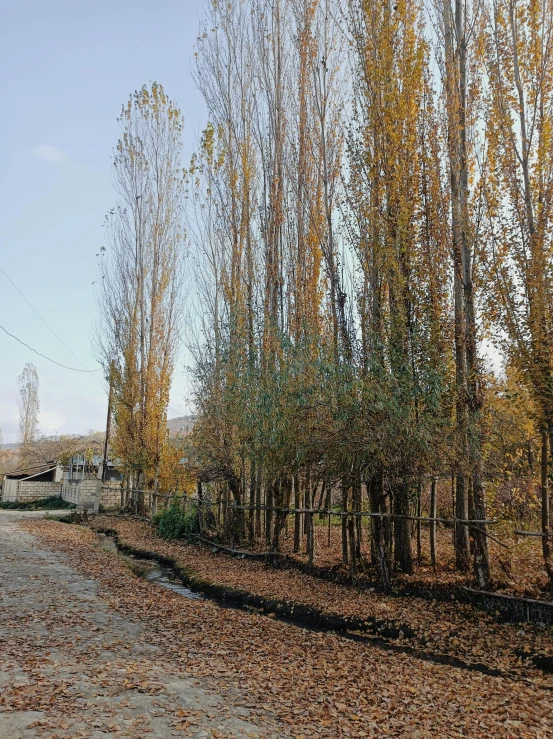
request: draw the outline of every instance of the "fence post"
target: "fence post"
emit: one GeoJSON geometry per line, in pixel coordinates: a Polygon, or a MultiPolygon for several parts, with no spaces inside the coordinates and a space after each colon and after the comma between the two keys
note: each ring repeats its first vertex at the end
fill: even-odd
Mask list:
{"type": "Polygon", "coordinates": [[[350,570],[352,579],[355,583],[356,575],[356,557],[355,534],[355,527],[354,514],[352,513],[347,522],[349,537],[350,559],[350,570]]]}
{"type": "Polygon", "coordinates": [[[307,535],[308,541],[308,545],[309,565],[312,566],[314,558],[314,522],[313,518],[314,514],[311,510],[308,514],[308,530],[307,535]]]}
{"type": "MultiPolygon", "coordinates": [[[[432,567],[436,568],[436,521],[432,520],[430,524],[430,550],[432,567]]],[[[433,478],[431,483],[430,504],[430,515],[431,519],[435,519],[437,510],[436,493],[436,489],[437,485],[436,478],[433,478]]]]}

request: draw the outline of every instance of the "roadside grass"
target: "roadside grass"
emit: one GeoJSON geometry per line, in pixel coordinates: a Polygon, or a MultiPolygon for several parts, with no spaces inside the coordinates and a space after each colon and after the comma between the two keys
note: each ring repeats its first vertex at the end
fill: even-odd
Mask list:
{"type": "Polygon", "coordinates": [[[75,505],[64,500],[59,496],[52,496],[47,498],[39,500],[23,501],[11,501],[0,502],[0,509],[7,510],[20,510],[25,511],[48,510],[71,509],[77,508],[75,505]]]}

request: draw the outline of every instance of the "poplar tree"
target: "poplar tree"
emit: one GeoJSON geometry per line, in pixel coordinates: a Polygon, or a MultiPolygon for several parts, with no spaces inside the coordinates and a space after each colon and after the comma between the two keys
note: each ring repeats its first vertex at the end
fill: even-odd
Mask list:
{"type": "Polygon", "coordinates": [[[33,363],[27,363],[17,380],[18,392],[19,427],[20,463],[22,467],[28,462],[32,447],[36,440],[38,425],[38,416],[40,407],[39,398],[39,380],[36,368],[33,363]]]}
{"type": "Polygon", "coordinates": [[[184,250],[184,222],[183,215],[184,179],[181,161],[181,135],[183,123],[181,113],[159,84],[153,83],[150,88],[145,86],[131,95],[119,118],[121,133],[113,158],[114,180],[119,199],[105,221],[109,247],[102,269],[99,298],[100,320],[97,338],[98,354],[114,387],[115,454],[122,460],[127,474],[135,486],[151,485],[157,490],[163,449],[167,441],[166,416],[175,357],[179,343],[179,327],[182,311],[182,285],[184,250]]]}
{"type": "Polygon", "coordinates": [[[487,9],[485,62],[489,83],[489,103],[487,123],[488,149],[488,170],[485,182],[488,235],[486,254],[492,277],[487,305],[490,316],[500,326],[504,341],[500,342],[512,365],[520,371],[538,409],[542,440],[541,471],[543,553],[549,577],[553,579],[549,526],[548,472],[550,468],[553,444],[553,295],[551,280],[553,266],[551,237],[553,225],[553,3],[549,0],[490,0],[487,9]]]}

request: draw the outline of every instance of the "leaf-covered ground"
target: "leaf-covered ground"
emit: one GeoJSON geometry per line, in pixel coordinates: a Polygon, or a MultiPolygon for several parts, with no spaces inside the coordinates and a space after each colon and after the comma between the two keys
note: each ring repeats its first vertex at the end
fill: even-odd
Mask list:
{"type": "MultiPolygon", "coordinates": [[[[515,534],[516,525],[503,522],[489,528],[497,541],[489,538],[491,573],[495,589],[502,593],[551,600],[552,590],[546,574],[541,547],[541,540],[537,537],[523,537],[515,534]]],[[[413,538],[414,572],[412,576],[396,576],[396,585],[419,586],[475,586],[472,574],[462,575],[455,568],[455,560],[452,529],[437,527],[437,568],[431,567],[428,525],[423,525],[421,540],[421,561],[417,562],[415,542],[413,538]]],[[[314,538],[315,546],[314,564],[319,567],[333,569],[338,576],[349,577],[349,569],[342,564],[341,528],[336,522],[331,526],[330,539],[326,521],[315,516],[314,538]]],[[[308,558],[305,548],[305,538],[299,553],[293,553],[293,527],[290,519],[288,530],[281,538],[282,551],[299,563],[307,564],[308,558]]],[[[367,585],[379,580],[378,573],[370,569],[358,572],[358,580],[367,585]]],[[[365,520],[363,526],[362,552],[365,560],[370,560],[369,533],[365,520]]],[[[264,551],[267,547],[261,542],[256,548],[264,551]]],[[[538,530],[538,524],[529,527],[538,530]]]]}
{"type": "Polygon", "coordinates": [[[376,592],[361,590],[321,580],[294,570],[275,570],[267,567],[263,562],[240,559],[181,542],[168,542],[158,537],[149,525],[132,519],[102,516],[94,519],[93,527],[117,530],[121,541],[142,550],[155,551],[175,560],[201,579],[254,593],[267,598],[300,603],[322,610],[363,619],[372,617],[400,625],[405,624],[415,632],[415,638],[395,640],[396,644],[409,644],[430,655],[447,655],[459,658],[469,663],[477,663],[553,689],[553,677],[543,674],[531,662],[520,655],[542,653],[553,655],[553,631],[526,624],[501,624],[491,615],[456,602],[450,603],[407,597],[386,597],[376,592]]]}
{"type": "MultiPolygon", "coordinates": [[[[257,706],[248,709],[249,697],[227,686],[224,695],[210,690],[187,671],[172,649],[152,642],[145,622],[137,619],[134,613],[117,611],[98,598],[98,582],[68,566],[68,558],[62,553],[45,549],[36,538],[21,530],[14,515],[0,515],[0,738],[5,739],[103,739],[107,737],[132,737],[136,739],[166,739],[170,737],[216,737],[220,739],[275,738],[283,736],[283,727],[257,706]]],[[[74,529],[76,548],[81,552],[79,539],[90,540],[90,533],[74,529]]]]}
{"type": "Polygon", "coordinates": [[[445,644],[479,660],[486,651],[488,661],[514,671],[512,680],[421,660],[403,653],[389,652],[368,644],[353,642],[334,634],[313,632],[259,615],[222,607],[208,600],[189,600],[134,576],[116,556],[99,549],[91,531],[45,520],[24,524],[48,545],[66,552],[74,567],[99,581],[100,595],[113,610],[140,621],[151,644],[166,646],[186,671],[203,679],[218,693],[233,686],[249,696],[253,706],[269,712],[295,737],[540,737],[553,736],[553,694],[536,670],[520,667],[508,655],[516,645],[550,644],[550,633],[533,631],[512,626],[500,626],[481,614],[460,613],[458,607],[399,599],[388,599],[312,579],[299,573],[266,570],[263,565],[211,554],[199,548],[160,541],[146,524],[112,517],[96,518],[96,525],[118,529],[122,539],[136,546],[165,553],[209,579],[280,598],[296,599],[336,611],[355,613],[378,613],[412,620],[428,640],[428,649],[445,644]]]}

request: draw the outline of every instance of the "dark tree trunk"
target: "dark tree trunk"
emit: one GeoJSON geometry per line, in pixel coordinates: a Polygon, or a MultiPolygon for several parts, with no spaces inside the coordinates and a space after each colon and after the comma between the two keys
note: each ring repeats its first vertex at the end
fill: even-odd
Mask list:
{"type": "Polygon", "coordinates": [[[485,495],[482,481],[478,470],[473,468],[473,484],[474,514],[476,519],[481,520],[483,523],[477,523],[474,528],[474,565],[476,578],[481,589],[488,589],[490,582],[490,569],[486,530],[488,525],[484,522],[486,518],[486,514],[485,495]]]}
{"type": "Polygon", "coordinates": [[[342,541],[342,553],[343,563],[347,564],[349,559],[348,544],[348,537],[347,518],[346,513],[348,509],[348,493],[349,487],[345,477],[342,480],[342,512],[341,519],[342,541]]]}
{"type": "MultiPolygon", "coordinates": [[[[385,592],[390,592],[391,588],[391,573],[389,549],[386,537],[386,520],[380,517],[371,517],[371,549],[372,561],[380,570],[382,584],[385,592]]],[[[378,470],[368,483],[367,488],[370,508],[371,512],[380,513],[386,512],[386,505],[383,487],[383,475],[382,470],[378,470]]]]}
{"type": "Polygon", "coordinates": [[[314,530],[313,513],[309,513],[309,522],[307,536],[307,550],[308,554],[309,564],[311,566],[313,565],[315,544],[314,537],[314,530]]]}
{"type": "Polygon", "coordinates": [[[255,504],[256,508],[255,513],[255,535],[256,539],[261,539],[262,533],[262,525],[261,502],[261,490],[262,482],[261,471],[259,468],[257,471],[255,489],[255,504]]]}
{"type": "Polygon", "coordinates": [[[541,507],[542,529],[542,547],[545,566],[550,581],[553,581],[553,567],[551,561],[551,542],[549,530],[550,521],[549,504],[548,473],[548,435],[545,429],[542,432],[541,459],[541,507]]]}
{"type": "Polygon", "coordinates": [[[250,544],[253,544],[255,538],[254,523],[254,517],[256,478],[256,467],[255,462],[252,462],[251,468],[249,488],[249,503],[250,509],[248,512],[248,535],[250,544]]]}
{"type": "Polygon", "coordinates": [[[352,580],[355,582],[357,569],[356,566],[356,557],[355,534],[355,524],[354,517],[352,514],[348,519],[349,542],[350,550],[350,572],[352,580]]]}
{"type": "MultiPolygon", "coordinates": [[[[434,520],[430,522],[430,549],[431,565],[435,568],[437,563],[436,560],[436,521],[434,520]]],[[[437,513],[437,503],[436,499],[437,487],[437,482],[435,478],[431,481],[430,502],[430,518],[435,520],[437,513]]]]}
{"type": "MultiPolygon", "coordinates": [[[[294,539],[293,552],[297,554],[300,550],[301,538],[301,514],[297,512],[294,515],[294,539]]],[[[301,501],[299,483],[299,477],[296,473],[294,477],[294,508],[299,509],[301,505],[301,501]]]]}
{"type": "Polygon", "coordinates": [[[409,522],[406,516],[409,516],[409,488],[408,483],[400,482],[396,487],[393,501],[394,523],[394,561],[397,569],[407,574],[412,574],[413,570],[413,562],[411,548],[411,540],[409,526],[409,522]]]}
{"type": "Polygon", "coordinates": [[[284,480],[280,480],[276,489],[277,494],[275,504],[277,508],[275,519],[272,547],[273,551],[280,551],[280,537],[285,527],[288,515],[287,509],[289,509],[292,489],[291,478],[285,478],[284,480]]]}
{"type": "MultiPolygon", "coordinates": [[[[468,487],[468,519],[473,520],[476,518],[474,503],[474,498],[473,494],[472,481],[470,476],[467,481],[468,487]]],[[[474,524],[472,524],[467,527],[465,524],[465,528],[469,531],[469,536],[470,538],[469,543],[470,555],[474,556],[475,552],[474,529],[474,524]]]]}
{"type": "MultiPolygon", "coordinates": [[[[359,470],[356,470],[354,478],[354,484],[352,490],[352,507],[354,511],[362,512],[362,492],[361,475],[359,470]]],[[[362,542],[362,516],[358,514],[355,518],[355,526],[354,530],[355,534],[355,555],[358,560],[361,560],[362,542]]]]}
{"type": "MultiPolygon", "coordinates": [[[[470,565],[469,534],[468,528],[466,524],[462,524],[457,522],[455,526],[455,545],[456,567],[460,571],[465,573],[469,571],[470,565]]],[[[466,480],[464,474],[456,474],[455,502],[455,517],[458,521],[467,520],[468,516],[468,497],[466,493],[466,480]]]]}
{"type": "Polygon", "coordinates": [[[417,554],[417,561],[420,565],[422,558],[422,545],[421,538],[422,530],[421,532],[422,524],[421,520],[422,510],[422,483],[419,483],[417,491],[417,504],[416,508],[417,512],[416,515],[418,520],[416,522],[416,532],[417,554]]]}
{"type": "Polygon", "coordinates": [[[236,507],[233,506],[231,510],[232,516],[232,520],[230,521],[233,543],[238,544],[245,536],[245,517],[243,508],[241,508],[242,504],[242,497],[241,480],[235,476],[231,476],[228,482],[228,485],[234,501],[236,507]]]}
{"type": "Polygon", "coordinates": [[[271,546],[272,534],[273,507],[274,505],[274,486],[277,483],[267,482],[266,487],[266,499],[265,522],[265,536],[266,544],[269,548],[271,546]]]}

